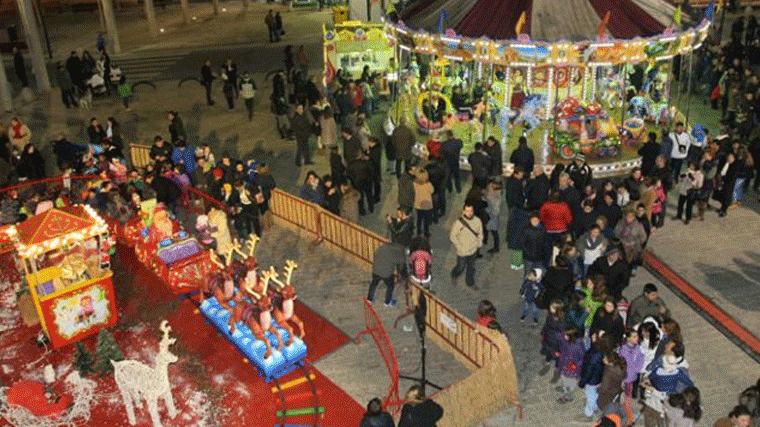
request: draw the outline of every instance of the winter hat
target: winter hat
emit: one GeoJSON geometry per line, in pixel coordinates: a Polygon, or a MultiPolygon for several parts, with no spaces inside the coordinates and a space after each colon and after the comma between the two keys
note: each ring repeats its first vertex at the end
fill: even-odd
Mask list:
{"type": "Polygon", "coordinates": [[[575,155],[575,160],[578,160],[585,161],[586,159],[585,155],[581,153],[579,153],[575,155]]]}
{"type": "Polygon", "coordinates": [[[616,246],[618,245],[611,245],[606,251],[604,255],[607,256],[611,255],[615,253],[619,253],[620,251],[619,247],[616,246]]]}
{"type": "Polygon", "coordinates": [[[541,281],[543,274],[543,270],[540,268],[533,268],[531,271],[534,273],[536,277],[536,281],[539,282],[541,281]]]}
{"type": "Polygon", "coordinates": [[[213,177],[219,179],[223,177],[224,175],[224,173],[222,169],[218,167],[216,168],[214,168],[212,172],[213,177]]]}
{"type": "Polygon", "coordinates": [[[224,192],[228,193],[232,191],[232,187],[231,184],[227,183],[226,182],[223,186],[223,188],[224,192]]]}
{"type": "Polygon", "coordinates": [[[621,427],[621,421],[617,415],[614,414],[603,417],[594,427],[621,427]]]}

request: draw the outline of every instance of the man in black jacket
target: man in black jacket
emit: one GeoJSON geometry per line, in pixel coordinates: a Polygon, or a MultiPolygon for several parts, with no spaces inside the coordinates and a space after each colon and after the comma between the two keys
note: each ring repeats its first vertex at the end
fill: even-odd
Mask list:
{"type": "Polygon", "coordinates": [[[382,147],[379,141],[376,137],[368,137],[368,156],[372,172],[372,197],[370,202],[374,204],[380,202],[381,192],[382,173],[381,169],[382,153],[382,147]]]}
{"type": "Polygon", "coordinates": [[[445,195],[446,189],[446,171],[441,159],[437,158],[430,158],[429,162],[425,167],[428,173],[429,179],[434,189],[432,196],[433,208],[433,223],[437,223],[439,218],[445,216],[446,206],[446,199],[445,195]]]}
{"type": "Polygon", "coordinates": [[[359,202],[359,215],[366,215],[367,209],[371,214],[374,210],[374,204],[372,194],[372,188],[373,182],[371,165],[367,157],[361,155],[348,164],[348,175],[357,190],[359,190],[361,196],[359,202]],[[365,207],[365,200],[366,202],[366,210],[365,207]]]}
{"type": "Polygon", "coordinates": [[[623,290],[628,286],[630,278],[630,270],[617,245],[613,245],[605,252],[605,256],[599,258],[589,267],[588,275],[591,276],[598,274],[604,276],[607,289],[612,297],[617,301],[621,299],[623,290]]]}
{"type": "Polygon", "coordinates": [[[329,160],[333,184],[337,187],[345,180],[346,168],[343,159],[338,150],[338,146],[331,146],[329,160]]]}
{"type": "Polygon", "coordinates": [[[538,211],[533,211],[530,215],[529,222],[523,235],[523,253],[524,277],[535,268],[545,269],[549,255],[549,242],[546,230],[541,223],[538,211]]]}
{"type": "Polygon", "coordinates": [[[585,155],[581,154],[577,154],[573,162],[567,167],[566,171],[570,176],[574,187],[579,191],[583,191],[587,185],[592,182],[592,171],[590,167],[586,162],[585,155]]]}
{"type": "Polygon", "coordinates": [[[402,408],[401,416],[399,422],[398,427],[436,427],[437,423],[443,416],[444,410],[439,404],[428,398],[426,399],[423,394],[422,389],[419,385],[412,385],[405,396],[407,401],[402,408]]]}
{"type": "Polygon", "coordinates": [[[532,150],[528,145],[527,139],[524,135],[519,138],[518,146],[512,153],[510,157],[510,162],[516,165],[520,165],[524,171],[532,171],[534,166],[534,154],[532,150]]]}
{"type": "Polygon", "coordinates": [[[470,165],[473,178],[473,185],[478,187],[484,189],[491,171],[491,159],[483,150],[483,143],[476,143],[474,149],[475,151],[468,156],[468,162],[470,165]]]}
{"type": "Polygon", "coordinates": [[[535,210],[535,211],[539,210],[544,203],[548,199],[548,195],[551,188],[549,179],[540,165],[535,165],[533,169],[533,176],[528,181],[526,189],[527,207],[531,211],[535,210]]]}
{"type": "Polygon", "coordinates": [[[360,156],[362,148],[360,139],[353,133],[352,128],[344,127],[341,132],[343,143],[344,148],[343,149],[344,159],[347,165],[360,156]]]}
{"type": "MultiPolygon", "coordinates": [[[[484,147],[484,150],[488,155],[491,159],[491,169],[490,176],[497,177],[501,177],[503,170],[502,148],[500,143],[493,136],[489,136],[484,147]]],[[[530,172],[530,170],[526,170],[526,174],[530,172]]]]}
{"type": "Polygon", "coordinates": [[[291,121],[291,128],[295,137],[297,145],[295,164],[300,167],[303,159],[303,164],[308,165],[313,164],[311,160],[309,146],[309,139],[313,132],[313,127],[311,119],[307,115],[302,104],[296,106],[296,111],[291,121]]]}
{"type": "Polygon", "coordinates": [[[399,206],[395,217],[386,214],[386,220],[388,223],[388,229],[390,236],[391,242],[400,244],[406,248],[409,248],[411,242],[414,234],[414,219],[410,216],[411,208],[407,207],[399,206]]]}
{"type": "Polygon", "coordinates": [[[459,159],[463,144],[461,139],[455,138],[452,131],[448,130],[446,134],[446,140],[442,142],[440,152],[445,161],[446,169],[446,185],[449,192],[453,192],[451,179],[453,178],[457,193],[461,193],[461,178],[459,166],[459,159]]]}
{"type": "Polygon", "coordinates": [[[156,176],[153,174],[147,174],[144,179],[145,183],[155,191],[156,195],[156,200],[165,204],[170,211],[175,212],[176,203],[182,195],[182,191],[176,183],[169,179],[162,176],[156,176]]]}
{"type": "Polygon", "coordinates": [[[661,154],[662,148],[660,144],[656,142],[657,134],[654,132],[650,132],[644,145],[638,150],[638,154],[642,157],[641,169],[644,176],[650,176],[654,170],[656,157],[661,154]]]}
{"type": "Polygon", "coordinates": [[[207,105],[211,106],[214,105],[214,101],[211,99],[212,81],[216,78],[211,68],[211,61],[207,60],[204,64],[201,69],[201,83],[204,87],[206,92],[206,97],[207,105]]]}

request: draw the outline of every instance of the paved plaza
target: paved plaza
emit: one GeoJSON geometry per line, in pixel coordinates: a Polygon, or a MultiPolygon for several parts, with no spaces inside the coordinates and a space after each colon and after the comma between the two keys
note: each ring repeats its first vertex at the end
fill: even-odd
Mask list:
{"type": "MultiPolygon", "coordinates": [[[[131,111],[126,112],[116,99],[97,99],[92,110],[64,109],[57,89],[26,104],[17,96],[14,112],[0,115],[5,124],[13,114],[28,123],[46,159],[49,174],[57,173],[49,141],[61,132],[74,142],[86,141],[86,125],[91,117],[115,117],[121,124],[123,137],[127,143],[148,144],[156,134],[169,135],[163,113],[170,108],[180,113],[192,145],[210,144],[218,158],[225,151],[240,159],[254,158],[271,164],[279,188],[296,194],[307,169],[294,166],[295,142],[278,139],[267,99],[272,85],[263,79],[268,71],[280,67],[284,42],[272,46],[264,41],[263,4],[253,4],[250,18],[232,14],[186,27],[167,23],[167,38],[149,42],[130,34],[137,31],[139,21],[125,27],[122,43],[130,61],[175,55],[159,75],[154,76],[156,88],[139,85],[131,111]],[[216,106],[205,107],[203,88],[193,81],[177,87],[181,77],[198,75],[202,60],[209,56],[216,66],[231,53],[242,69],[251,69],[258,85],[256,113],[252,122],[247,122],[242,104],[233,112],[225,111],[220,88],[215,88],[216,106]],[[216,45],[205,49],[197,39],[216,45]],[[233,30],[250,27],[250,34],[233,30]],[[213,31],[214,25],[232,32],[213,31]],[[235,43],[229,49],[221,43],[235,43]]],[[[760,335],[760,250],[757,243],[760,232],[757,195],[749,192],[746,205],[719,219],[714,211],[708,213],[704,222],[694,221],[688,226],[670,221],[650,239],[649,249],[678,273],[756,335],[760,335]]],[[[524,417],[520,423],[511,407],[483,422],[482,426],[535,425],[564,425],[581,410],[582,394],[576,391],[576,402],[561,406],[548,376],[536,376],[541,363],[537,329],[520,325],[517,320],[521,306],[518,293],[522,274],[506,269],[508,254],[503,243],[501,253],[478,261],[476,281],[481,288],[477,293],[465,288],[463,280],[455,287],[447,277],[456,257],[448,240],[448,230],[457,217],[464,199],[464,193],[448,197],[447,216],[431,227],[434,262],[434,288],[441,299],[466,316],[474,318],[477,302],[486,297],[495,303],[512,345],[519,378],[524,417]]],[[[735,396],[760,377],[760,366],[646,271],[639,270],[626,294],[629,299],[640,292],[644,283],[655,282],[685,334],[686,357],[691,366],[690,373],[702,392],[705,415],[701,425],[709,425],[735,405],[735,396]]],[[[371,276],[335,256],[325,248],[307,249],[311,236],[277,228],[264,236],[262,247],[272,247],[271,254],[262,254],[262,265],[280,264],[291,257],[299,262],[298,277],[314,279],[314,286],[299,286],[300,299],[351,337],[363,328],[361,301],[371,276]]],[[[382,360],[369,337],[360,345],[349,343],[315,365],[362,404],[370,397],[385,392],[388,378],[382,360]],[[358,381],[358,377],[378,379],[373,383],[358,381]]],[[[329,12],[290,12],[286,15],[287,41],[291,43],[309,42],[313,74],[320,73],[319,26],[329,19],[329,12]],[[301,24],[288,26],[288,16],[308,17],[301,24]]],[[[415,334],[393,328],[392,321],[403,308],[386,309],[379,303],[378,310],[395,344],[402,374],[418,375],[418,345],[415,334]]],[[[396,179],[386,174],[383,179],[383,197],[374,214],[361,218],[362,225],[385,236],[383,216],[396,210],[396,179]]],[[[446,385],[466,375],[466,370],[439,348],[429,354],[430,380],[446,385]]],[[[57,47],[63,55],[70,49],[94,43],[94,33],[82,30],[77,37],[63,37],[57,47]]],[[[717,130],[713,112],[695,97],[690,111],[695,121],[717,130]]],[[[321,174],[330,172],[325,156],[316,156],[313,168],[321,174]]],[[[675,197],[671,195],[668,210],[674,212],[675,197]]],[[[507,216],[502,208],[502,238],[507,216]]],[[[226,3],[232,12],[240,4],[226,3]]],[[[9,79],[15,80],[9,67],[9,79]]]]}

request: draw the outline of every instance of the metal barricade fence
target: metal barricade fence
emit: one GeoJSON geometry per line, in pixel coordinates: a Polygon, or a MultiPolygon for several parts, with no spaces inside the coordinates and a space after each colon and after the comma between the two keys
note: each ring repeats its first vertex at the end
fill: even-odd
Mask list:
{"type": "Polygon", "coordinates": [[[356,341],[359,345],[362,336],[367,334],[371,336],[381,355],[388,370],[390,381],[390,387],[383,400],[383,407],[387,410],[395,417],[400,410],[399,383],[400,372],[395,351],[382,322],[371,303],[365,298],[363,302],[365,321],[365,329],[356,336],[356,341]]]}

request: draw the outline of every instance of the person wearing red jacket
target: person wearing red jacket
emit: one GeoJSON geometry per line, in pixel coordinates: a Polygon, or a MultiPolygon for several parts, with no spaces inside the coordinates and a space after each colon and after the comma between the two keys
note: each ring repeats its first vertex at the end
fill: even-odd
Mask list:
{"type": "Polygon", "coordinates": [[[541,222],[545,227],[551,239],[552,235],[556,236],[567,231],[571,225],[573,220],[571,211],[567,203],[562,200],[559,192],[554,190],[550,195],[547,201],[541,206],[539,213],[540,213],[541,222]]]}

